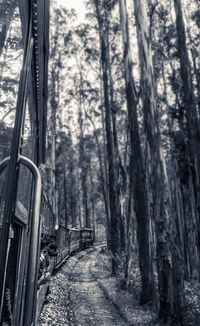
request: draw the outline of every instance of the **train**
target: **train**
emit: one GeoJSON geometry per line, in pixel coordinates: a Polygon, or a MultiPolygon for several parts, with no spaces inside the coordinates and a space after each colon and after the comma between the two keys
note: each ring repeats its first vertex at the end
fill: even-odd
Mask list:
{"type": "MultiPolygon", "coordinates": [[[[37,248],[38,252],[37,271],[37,277],[32,285],[36,290],[35,294],[36,298],[34,304],[35,304],[32,318],[36,324],[45,301],[49,286],[51,276],[55,272],[57,272],[70,256],[93,245],[94,238],[92,229],[86,228],[68,227],[60,224],[56,229],[55,227],[55,217],[51,206],[47,201],[47,197],[42,194],[40,210],[40,217],[41,225],[40,230],[41,234],[38,240],[37,248]]],[[[17,325],[15,322],[16,318],[23,310],[18,304],[23,298],[23,290],[19,291],[24,283],[25,272],[23,271],[23,267],[27,264],[30,258],[29,253],[26,249],[28,237],[26,235],[25,227],[28,216],[28,212],[21,202],[17,201],[15,212],[15,216],[12,222],[12,234],[10,240],[9,258],[8,261],[7,277],[5,287],[5,294],[2,312],[2,326],[17,325]]]]}
{"type": "Polygon", "coordinates": [[[55,264],[54,268],[57,269],[61,266],[70,255],[80,250],[83,250],[93,245],[94,239],[93,234],[93,230],[88,228],[70,228],[60,225],[56,235],[58,236],[54,238],[57,239],[56,244],[58,247],[58,251],[57,256],[55,260],[55,264]]]}
{"type": "Polygon", "coordinates": [[[44,295],[47,290],[50,275],[61,266],[70,255],[93,244],[93,233],[92,229],[69,227],[63,223],[54,223],[59,221],[59,216],[55,217],[55,213],[43,188],[44,180],[42,170],[46,163],[47,149],[48,81],[49,25],[49,16],[50,0],[24,0],[16,1],[0,1],[0,18],[1,22],[0,41],[0,90],[2,97],[0,115],[0,248],[0,326],[35,326],[37,322],[37,317],[42,305],[44,295]]]}
{"type": "Polygon", "coordinates": [[[57,227],[55,223],[56,219],[52,208],[47,196],[43,193],[42,193],[40,214],[41,226],[40,248],[39,259],[38,271],[37,288],[37,295],[35,315],[35,322],[36,324],[48,294],[52,274],[56,273],[66,261],[69,257],[73,255],[77,252],[88,248],[92,246],[94,241],[94,233],[92,229],[86,228],[75,227],[71,227],[61,224],[60,223],[57,227]]]}
{"type": "MultiPolygon", "coordinates": [[[[50,278],[52,274],[57,272],[70,256],[74,254],[79,251],[84,250],[92,246],[94,241],[94,233],[92,229],[86,228],[68,227],[60,224],[57,229],[53,228],[49,228],[50,224],[46,222],[49,220],[42,219],[45,223],[43,224],[42,229],[40,248],[40,256],[39,261],[40,261],[38,273],[37,292],[37,296],[36,315],[35,319],[37,322],[42,309],[45,302],[46,297],[48,293],[50,278]]],[[[47,211],[48,206],[45,206],[45,210],[47,211]]],[[[49,216],[51,214],[46,214],[49,216]]]]}
{"type": "Polygon", "coordinates": [[[0,150],[0,274],[0,325],[31,326],[36,324],[36,319],[39,260],[40,256],[41,220],[42,184],[41,167],[46,161],[47,102],[48,96],[48,54],[49,40],[48,36],[49,30],[49,0],[26,0],[14,1],[0,2],[0,13],[1,27],[0,36],[1,40],[0,49],[1,83],[0,91],[5,104],[0,111],[0,121],[1,125],[0,134],[2,138],[0,150]]]}

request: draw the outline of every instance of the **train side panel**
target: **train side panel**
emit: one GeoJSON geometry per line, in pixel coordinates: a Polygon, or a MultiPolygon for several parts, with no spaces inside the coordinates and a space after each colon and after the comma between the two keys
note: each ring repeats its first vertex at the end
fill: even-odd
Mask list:
{"type": "Polygon", "coordinates": [[[69,232],[70,242],[70,253],[73,253],[79,250],[80,248],[80,231],[81,233],[80,229],[72,228],[68,228],[69,232]]]}
{"type": "Polygon", "coordinates": [[[85,229],[81,229],[80,236],[80,249],[82,250],[89,247],[89,246],[93,245],[93,231],[92,229],[88,229],[84,228],[85,229]]]}
{"type": "Polygon", "coordinates": [[[70,251],[70,238],[69,229],[65,227],[60,225],[58,230],[57,233],[57,255],[54,268],[56,269],[69,257],[70,251]]]}

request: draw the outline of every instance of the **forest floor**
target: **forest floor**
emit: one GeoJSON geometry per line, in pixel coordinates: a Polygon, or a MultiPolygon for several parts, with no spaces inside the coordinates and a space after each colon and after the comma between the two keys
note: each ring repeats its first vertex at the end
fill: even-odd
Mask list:
{"type": "MultiPolygon", "coordinates": [[[[134,269],[133,277],[131,294],[119,288],[119,280],[111,276],[111,261],[107,252],[103,246],[98,246],[93,249],[88,249],[69,258],[67,262],[61,269],[52,279],[50,288],[51,290],[39,320],[38,326],[55,326],[59,325],[74,326],[131,326],[160,325],[155,322],[156,316],[148,305],[140,306],[139,301],[140,279],[138,270],[134,269]]],[[[187,283],[186,287],[187,313],[189,317],[188,326],[192,325],[196,326],[200,325],[198,312],[200,303],[198,293],[200,292],[193,285],[192,289],[187,283]]]]}

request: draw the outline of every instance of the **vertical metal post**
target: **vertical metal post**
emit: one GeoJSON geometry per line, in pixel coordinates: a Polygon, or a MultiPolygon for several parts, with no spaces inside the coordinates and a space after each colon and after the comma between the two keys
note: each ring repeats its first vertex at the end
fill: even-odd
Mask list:
{"type": "Polygon", "coordinates": [[[31,33],[29,33],[27,42],[29,46],[27,48],[25,52],[24,59],[24,66],[21,72],[20,77],[19,89],[17,103],[15,122],[12,141],[11,150],[11,155],[8,161],[8,175],[6,187],[5,205],[4,209],[3,224],[3,231],[2,236],[0,240],[0,292],[0,317],[1,319],[2,312],[4,293],[5,277],[5,273],[7,266],[7,258],[9,247],[9,232],[11,221],[12,214],[16,199],[16,192],[18,179],[17,170],[17,162],[20,144],[21,134],[25,110],[25,101],[26,97],[27,85],[28,67],[30,66],[32,50],[32,46],[31,33]]]}
{"type": "Polygon", "coordinates": [[[41,178],[39,170],[35,164],[29,159],[25,157],[20,155],[19,158],[19,162],[26,166],[32,173],[34,180],[34,186],[33,207],[33,211],[30,228],[30,242],[29,249],[28,266],[26,286],[25,305],[23,323],[24,326],[28,326],[35,325],[35,314],[36,308],[37,288],[38,266],[39,254],[40,232],[40,215],[41,193],[42,189],[41,178]]]}

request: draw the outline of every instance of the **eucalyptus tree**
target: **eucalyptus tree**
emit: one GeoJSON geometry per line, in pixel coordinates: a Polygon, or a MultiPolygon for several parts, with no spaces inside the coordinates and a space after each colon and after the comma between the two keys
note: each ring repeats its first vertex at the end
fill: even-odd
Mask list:
{"type": "MultiPolygon", "coordinates": [[[[198,238],[200,233],[199,217],[199,209],[197,209],[200,198],[200,161],[199,138],[200,127],[199,124],[199,117],[195,100],[193,79],[187,46],[186,33],[183,16],[183,11],[181,1],[177,0],[174,0],[174,5],[176,16],[176,23],[178,50],[177,55],[180,61],[180,74],[182,85],[182,91],[181,95],[183,104],[182,112],[183,110],[182,121],[183,131],[185,131],[185,159],[187,166],[188,174],[188,178],[187,182],[189,190],[190,206],[189,208],[193,225],[195,229],[193,229],[194,237],[194,244],[197,236],[195,231],[198,231],[198,238]]],[[[199,266],[199,249],[197,253],[194,246],[192,253],[192,266],[199,266]]],[[[200,240],[198,244],[200,250],[200,240]]]]}
{"type": "MultiPolygon", "coordinates": [[[[69,11],[62,7],[58,7],[54,1],[51,8],[51,20],[50,24],[51,28],[50,39],[50,47],[49,70],[49,100],[50,108],[48,118],[48,140],[47,163],[47,169],[48,179],[47,192],[57,217],[57,223],[59,223],[57,211],[61,209],[58,203],[62,205],[61,192],[58,186],[60,184],[58,174],[56,177],[56,169],[57,159],[56,155],[57,141],[60,137],[57,137],[58,132],[62,131],[62,125],[61,120],[64,97],[63,92],[63,81],[66,73],[64,63],[64,61],[69,45],[64,46],[65,44],[66,30],[70,36],[70,23],[72,23],[74,19],[74,11],[69,11]]],[[[65,175],[65,167],[63,161],[63,170],[62,168],[64,184],[66,180],[65,175]]]]}
{"type": "Polygon", "coordinates": [[[187,279],[199,279],[199,274],[198,270],[199,262],[199,245],[198,241],[199,225],[198,199],[199,195],[197,184],[198,184],[198,169],[196,168],[199,154],[197,143],[198,143],[198,127],[199,122],[198,111],[198,82],[196,77],[198,62],[197,58],[198,50],[198,28],[194,24],[197,7],[194,3],[188,7],[188,2],[178,2],[174,2],[176,7],[171,7],[167,4],[160,4],[157,8],[155,15],[159,24],[152,29],[159,31],[159,37],[154,42],[159,44],[159,65],[162,66],[162,72],[158,83],[164,85],[164,92],[160,91],[161,106],[166,108],[168,112],[168,125],[166,122],[165,128],[170,148],[167,155],[170,163],[169,174],[171,177],[171,190],[174,195],[172,197],[174,207],[173,212],[173,223],[175,223],[174,244],[179,247],[179,253],[178,266],[181,271],[180,276],[180,282],[183,287],[183,277],[187,279]],[[195,124],[192,133],[190,132],[192,120],[195,124]],[[188,120],[192,111],[196,111],[192,116],[189,124],[188,120]],[[174,14],[177,19],[174,24],[174,14]],[[187,18],[187,25],[183,22],[187,18]],[[196,113],[196,119],[192,118],[196,113]]]}
{"type": "MultiPolygon", "coordinates": [[[[193,35],[190,25],[184,26],[182,3],[176,0],[170,8],[171,1],[149,1],[148,5],[142,0],[127,1],[128,9],[125,0],[116,1],[88,0],[88,8],[87,23],[65,25],[63,13],[59,14],[59,30],[53,40],[54,62],[52,73],[51,106],[55,108],[52,122],[56,120],[55,131],[57,150],[57,179],[59,186],[63,190],[58,199],[60,214],[67,216],[69,225],[77,226],[77,216],[81,225],[104,223],[106,215],[108,244],[112,252],[113,273],[116,273],[123,260],[124,227],[126,227],[126,262],[125,277],[128,278],[129,269],[138,254],[142,284],[141,304],[155,299],[153,267],[155,257],[157,264],[159,304],[159,314],[163,322],[182,323],[181,315],[184,309],[184,279],[199,280],[199,151],[198,146],[199,118],[199,71],[200,63],[197,37],[193,35]],[[135,17],[131,14],[130,3],[135,10],[135,17]],[[138,41],[138,53],[135,45],[133,50],[132,44],[138,41]],[[137,241],[133,238],[137,229],[137,241]],[[133,20],[136,26],[130,25],[133,20]],[[118,9],[120,4],[120,18],[118,9]],[[135,59],[133,64],[131,56],[135,59]],[[140,74],[140,86],[138,81],[140,74]]],[[[198,35],[199,16],[190,9],[188,21],[195,22],[195,34],[198,35]]],[[[194,8],[198,9],[198,2],[194,8]]]]}
{"type": "Polygon", "coordinates": [[[151,45],[149,34],[147,16],[145,5],[145,3],[138,0],[135,0],[135,15],[137,30],[141,77],[141,92],[144,116],[144,122],[149,151],[151,168],[151,185],[153,192],[153,207],[156,229],[156,236],[158,276],[160,303],[159,312],[160,318],[166,321],[171,317],[172,309],[171,303],[172,281],[172,275],[170,239],[170,200],[166,170],[163,153],[161,153],[160,132],[158,121],[158,113],[154,75],[154,69],[152,60],[151,45]]]}
{"type": "Polygon", "coordinates": [[[112,253],[112,261],[113,273],[116,273],[118,264],[117,260],[121,250],[121,241],[123,241],[124,227],[122,219],[122,214],[120,196],[121,191],[120,188],[120,160],[118,148],[118,138],[115,121],[115,117],[113,114],[114,107],[113,98],[113,83],[110,62],[111,57],[110,54],[110,15],[115,3],[114,1],[109,2],[101,1],[95,1],[93,4],[98,25],[100,52],[100,60],[102,72],[103,103],[105,111],[105,120],[106,138],[107,150],[108,172],[109,205],[110,213],[110,246],[112,253]]]}
{"type": "MultiPolygon", "coordinates": [[[[195,280],[199,280],[199,259],[198,236],[199,225],[198,210],[198,186],[198,167],[199,152],[197,146],[197,137],[199,125],[199,119],[197,111],[198,105],[195,99],[196,95],[193,84],[194,79],[192,63],[188,50],[191,46],[191,40],[188,36],[188,31],[184,23],[182,5],[181,1],[174,1],[174,8],[171,9],[168,4],[156,2],[156,10],[154,10],[155,21],[154,22],[155,26],[151,26],[151,32],[155,33],[150,36],[153,42],[154,64],[156,64],[156,83],[154,82],[157,92],[157,106],[166,113],[168,113],[168,120],[159,121],[162,116],[160,111],[158,117],[161,134],[161,146],[165,146],[165,151],[167,155],[167,172],[170,181],[169,186],[172,194],[170,204],[173,209],[169,209],[170,217],[170,225],[173,225],[172,231],[168,228],[170,237],[172,262],[171,266],[172,270],[172,281],[169,282],[171,295],[171,313],[180,324],[184,308],[184,278],[192,278],[195,280]],[[174,13],[176,18],[176,25],[173,24],[174,13]],[[191,125],[193,130],[191,133],[191,125]]],[[[163,311],[167,309],[164,306],[163,311]]]]}
{"type": "Polygon", "coordinates": [[[130,44],[129,34],[128,19],[126,1],[122,0],[120,2],[120,9],[121,25],[123,41],[123,48],[124,56],[123,60],[124,66],[124,72],[126,92],[126,98],[129,118],[130,140],[131,145],[130,150],[131,150],[130,171],[130,188],[132,189],[131,193],[133,196],[134,208],[137,221],[137,233],[139,248],[139,262],[142,282],[141,303],[145,303],[153,300],[153,277],[152,250],[150,240],[150,216],[148,210],[148,203],[147,184],[145,178],[144,165],[142,153],[138,122],[138,115],[137,111],[138,107],[138,93],[137,95],[135,84],[132,73],[132,64],[130,44]]]}
{"type": "MultiPolygon", "coordinates": [[[[17,6],[17,1],[15,0],[8,1],[3,0],[0,4],[0,19],[1,23],[0,38],[0,57],[5,46],[5,42],[7,37],[7,34],[9,30],[11,21],[12,21],[14,12],[17,6]]],[[[23,21],[23,17],[21,17],[22,19],[23,21]]]]}
{"type": "MultiPolygon", "coordinates": [[[[99,65],[99,46],[96,42],[97,33],[97,29],[94,23],[94,17],[90,16],[86,24],[82,24],[78,26],[75,31],[76,35],[76,44],[79,43],[80,45],[81,58],[84,59],[84,65],[87,69],[88,72],[84,73],[83,80],[84,87],[81,85],[82,94],[85,98],[83,109],[83,114],[85,118],[89,123],[95,138],[96,145],[97,149],[97,155],[99,163],[100,175],[100,179],[101,187],[105,210],[106,218],[106,225],[108,244],[109,246],[109,230],[110,220],[109,203],[107,185],[107,168],[105,148],[105,131],[104,114],[102,109],[101,100],[101,73],[99,65]],[[89,71],[89,77],[87,75],[89,71]]],[[[79,75],[84,69],[80,69],[80,61],[79,64],[79,75]]]]}
{"type": "Polygon", "coordinates": [[[65,77],[68,82],[64,84],[62,92],[65,94],[66,99],[64,104],[63,113],[63,118],[73,134],[73,145],[79,157],[79,167],[75,166],[76,174],[78,179],[77,192],[77,198],[79,198],[79,214],[82,225],[91,226],[91,211],[93,215],[92,219],[94,220],[94,203],[94,195],[98,183],[102,184],[101,185],[103,197],[98,196],[98,204],[103,199],[105,203],[105,212],[107,217],[107,190],[105,178],[105,162],[103,138],[103,131],[101,127],[101,117],[99,85],[98,76],[99,78],[99,50],[94,41],[96,39],[95,30],[90,23],[83,24],[75,24],[71,29],[70,34],[67,30],[64,40],[68,49],[65,56],[65,61],[67,73],[65,77]],[[88,142],[88,134],[93,134],[94,129],[96,145],[93,144],[93,152],[89,151],[88,142]],[[93,162],[96,155],[100,164],[94,166],[93,162]],[[99,175],[100,169],[100,177],[98,182],[95,175],[99,175]],[[91,179],[94,186],[94,193],[91,187],[91,179]],[[75,128],[78,124],[79,128],[75,128]]]}

